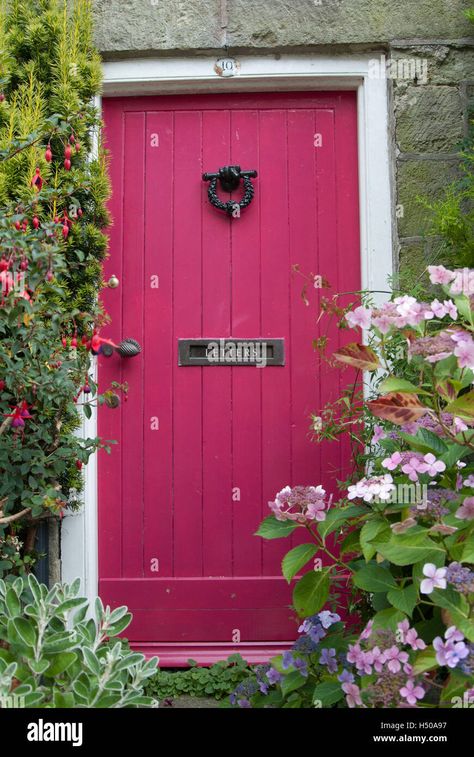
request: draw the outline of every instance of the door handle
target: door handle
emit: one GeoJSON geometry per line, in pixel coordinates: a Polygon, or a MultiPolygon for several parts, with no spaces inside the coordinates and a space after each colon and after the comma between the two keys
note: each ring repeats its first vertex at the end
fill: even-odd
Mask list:
{"type": "Polygon", "coordinates": [[[108,342],[101,344],[101,351],[104,357],[111,357],[114,352],[117,352],[122,358],[131,358],[141,354],[141,346],[134,338],[126,338],[117,345],[108,342]]]}

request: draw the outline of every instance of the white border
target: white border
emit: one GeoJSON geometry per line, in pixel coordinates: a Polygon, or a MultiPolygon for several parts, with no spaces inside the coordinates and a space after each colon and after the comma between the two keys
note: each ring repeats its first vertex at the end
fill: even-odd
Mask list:
{"type": "MultiPolygon", "coordinates": [[[[221,77],[215,71],[216,56],[208,56],[134,59],[104,63],[104,96],[117,96],[225,92],[354,89],[358,90],[358,122],[361,266],[362,289],[387,290],[387,278],[393,271],[391,176],[388,87],[386,79],[369,77],[369,62],[377,55],[334,56],[301,55],[239,56],[240,73],[233,77],[221,77]]],[[[70,581],[79,576],[86,596],[93,601],[97,593],[98,578],[97,485],[97,461],[94,455],[86,469],[84,508],[76,514],[66,515],[62,526],[62,580],[70,581]]],[[[92,437],[97,436],[97,420],[95,412],[91,419],[84,421],[83,434],[92,437]]]]}

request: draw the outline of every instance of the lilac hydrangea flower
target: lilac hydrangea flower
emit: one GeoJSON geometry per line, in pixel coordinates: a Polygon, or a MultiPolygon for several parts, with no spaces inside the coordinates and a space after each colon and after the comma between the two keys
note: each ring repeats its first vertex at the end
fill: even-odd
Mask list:
{"type": "Polygon", "coordinates": [[[319,659],[319,663],[326,666],[330,673],[334,673],[337,671],[338,667],[336,656],[336,651],[334,648],[326,649],[323,649],[321,655],[319,659]]]}
{"type": "Polygon", "coordinates": [[[294,664],[294,659],[292,653],[289,651],[285,651],[283,655],[282,662],[282,667],[285,671],[286,670],[294,664]]]}
{"type": "Polygon", "coordinates": [[[417,705],[417,700],[421,700],[425,695],[425,690],[420,686],[415,684],[415,682],[410,678],[405,685],[405,686],[400,689],[401,696],[407,700],[408,704],[413,705],[417,705]]]}
{"type": "Polygon", "coordinates": [[[303,623],[299,626],[298,631],[300,633],[306,633],[312,641],[317,643],[326,636],[326,632],[322,626],[318,615],[314,615],[304,620],[303,623]]]}
{"type": "Polygon", "coordinates": [[[342,673],[338,675],[338,681],[342,683],[353,683],[354,681],[354,675],[347,669],[343,669],[342,673]]]}
{"type": "Polygon", "coordinates": [[[308,670],[307,663],[304,659],[300,658],[296,658],[294,661],[294,666],[297,671],[304,677],[308,677],[308,670]]]}
{"type": "Polygon", "coordinates": [[[451,626],[445,633],[445,641],[440,637],[436,637],[433,641],[433,647],[436,652],[436,658],[439,665],[446,666],[450,668],[456,668],[458,663],[466,658],[469,654],[469,648],[464,642],[464,636],[455,626],[451,626]]]}
{"type": "Polygon", "coordinates": [[[282,678],[282,675],[276,669],[272,667],[267,671],[266,675],[269,681],[272,685],[276,684],[280,682],[282,678]]]}
{"type": "Polygon", "coordinates": [[[329,611],[321,611],[318,616],[322,626],[324,629],[328,629],[332,625],[340,621],[341,617],[337,613],[333,613],[329,611]]]}

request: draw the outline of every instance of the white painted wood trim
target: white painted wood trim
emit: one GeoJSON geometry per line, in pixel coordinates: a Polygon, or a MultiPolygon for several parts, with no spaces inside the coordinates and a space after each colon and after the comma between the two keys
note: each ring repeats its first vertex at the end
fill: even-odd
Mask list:
{"type": "MultiPolygon", "coordinates": [[[[369,77],[369,62],[377,56],[373,55],[335,56],[299,55],[239,56],[240,74],[233,77],[221,77],[214,70],[216,58],[209,56],[134,59],[104,63],[104,96],[112,96],[217,92],[284,91],[351,89],[358,91],[358,128],[362,289],[387,291],[387,277],[393,273],[392,220],[392,206],[390,176],[389,106],[387,80],[369,77]]],[[[68,581],[80,576],[87,596],[92,599],[96,596],[98,581],[97,480],[97,461],[95,455],[87,466],[83,509],[77,514],[64,516],[62,532],[62,579],[68,581]]],[[[92,418],[84,423],[84,434],[93,437],[97,436],[97,419],[94,411],[92,418]]]]}

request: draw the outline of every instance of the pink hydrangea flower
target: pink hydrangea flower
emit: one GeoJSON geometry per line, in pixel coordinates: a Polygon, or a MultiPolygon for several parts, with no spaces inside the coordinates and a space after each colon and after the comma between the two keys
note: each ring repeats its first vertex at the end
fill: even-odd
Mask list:
{"type": "Polygon", "coordinates": [[[407,295],[404,295],[393,300],[396,306],[396,310],[405,322],[405,325],[416,326],[424,320],[425,320],[425,308],[423,304],[418,302],[415,298],[407,295]]]}
{"type": "Polygon", "coordinates": [[[456,320],[458,316],[458,312],[456,306],[452,300],[446,300],[442,303],[436,299],[431,302],[429,309],[425,314],[425,318],[430,318],[435,317],[441,319],[448,315],[454,320],[456,320]]]}
{"type": "Polygon", "coordinates": [[[366,308],[362,306],[358,306],[354,311],[350,311],[346,313],[345,318],[348,324],[353,328],[357,328],[368,329],[371,324],[371,320],[372,310],[366,308]]]}
{"type": "Polygon", "coordinates": [[[391,474],[387,474],[382,476],[376,476],[369,478],[364,478],[355,484],[348,487],[348,499],[362,498],[365,502],[371,502],[375,499],[383,501],[389,501],[395,488],[391,474]]]}
{"type": "Polygon", "coordinates": [[[432,563],[426,563],[423,568],[423,575],[427,577],[421,581],[420,587],[420,591],[425,594],[431,594],[435,588],[446,589],[447,583],[446,578],[447,568],[438,568],[432,563]]]}
{"type": "Polygon", "coordinates": [[[359,640],[365,640],[369,638],[370,638],[372,632],[373,626],[373,620],[369,620],[365,627],[361,633],[359,638],[361,639],[359,640]]]}
{"type": "Polygon", "coordinates": [[[454,349],[454,354],[457,358],[459,367],[474,370],[474,341],[471,339],[463,339],[458,341],[454,349]]]}
{"type": "Polygon", "coordinates": [[[459,507],[455,514],[455,517],[462,520],[474,520],[474,497],[467,497],[463,502],[460,508],[459,507]]]}
{"type": "Polygon", "coordinates": [[[424,472],[423,463],[419,459],[415,457],[411,457],[402,467],[402,471],[407,475],[411,481],[418,482],[418,472],[424,472]]]}
{"type": "Polygon", "coordinates": [[[342,684],[342,689],[346,695],[346,701],[349,708],[353,708],[357,706],[361,706],[363,703],[360,694],[360,690],[357,685],[352,683],[347,682],[342,684]]]}
{"type": "Polygon", "coordinates": [[[434,284],[448,285],[455,277],[455,273],[447,269],[444,266],[441,265],[437,266],[428,266],[428,270],[431,283],[434,284]]]}
{"type": "Polygon", "coordinates": [[[409,658],[408,653],[402,651],[395,645],[394,645],[385,651],[385,661],[389,670],[393,673],[398,673],[402,669],[402,665],[408,662],[409,658]]]}
{"type": "Polygon", "coordinates": [[[455,295],[464,294],[468,296],[472,295],[474,292],[474,269],[464,268],[462,269],[456,269],[454,272],[454,280],[450,288],[450,293],[455,295]]]}
{"type": "Polygon", "coordinates": [[[427,453],[423,458],[424,462],[420,464],[419,471],[424,473],[428,473],[430,477],[434,477],[446,469],[446,465],[443,461],[437,460],[435,456],[431,453],[427,453]]]}
{"type": "Polygon", "coordinates": [[[359,643],[348,645],[348,651],[346,657],[347,661],[353,664],[358,665],[362,659],[364,654],[363,650],[361,648],[359,643]]]}
{"type": "Polygon", "coordinates": [[[374,427],[374,433],[372,438],[372,442],[373,444],[377,444],[380,440],[386,438],[386,434],[382,426],[381,426],[377,424],[374,427]]]}
{"type": "Polygon", "coordinates": [[[399,466],[403,459],[401,454],[399,451],[395,451],[390,457],[383,460],[382,462],[382,466],[392,471],[396,469],[399,466]]]}
{"type": "MultiPolygon", "coordinates": [[[[468,430],[468,427],[466,423],[459,418],[455,416],[454,418],[453,416],[453,422],[454,432],[457,434],[468,430]]],[[[464,465],[461,467],[465,467],[464,465]]]]}
{"type": "Polygon", "coordinates": [[[386,660],[385,652],[380,650],[379,646],[374,646],[368,653],[370,656],[369,661],[373,666],[376,672],[382,672],[383,666],[386,660]]]}
{"type": "Polygon", "coordinates": [[[303,524],[308,522],[325,520],[326,514],[324,511],[326,505],[325,498],[326,493],[322,486],[315,487],[309,486],[308,487],[298,486],[292,487],[287,486],[278,492],[274,501],[268,503],[276,519],[280,521],[291,520],[303,524]]]}
{"type": "Polygon", "coordinates": [[[407,644],[414,650],[421,650],[426,648],[426,644],[423,640],[419,638],[416,629],[410,627],[408,619],[398,624],[398,628],[401,633],[402,637],[402,643],[407,644]]]}
{"type": "Polygon", "coordinates": [[[424,689],[420,686],[415,684],[413,680],[409,679],[405,685],[399,690],[402,697],[405,698],[410,705],[416,705],[418,700],[422,700],[425,694],[424,689]]]}

